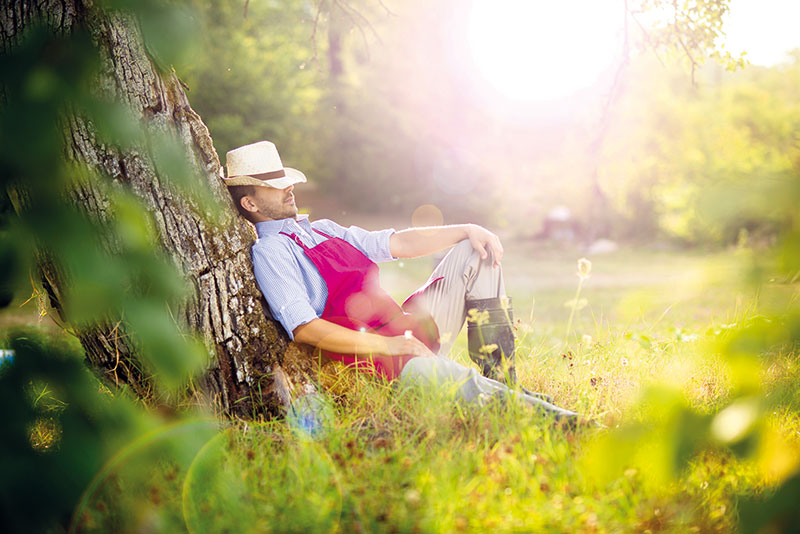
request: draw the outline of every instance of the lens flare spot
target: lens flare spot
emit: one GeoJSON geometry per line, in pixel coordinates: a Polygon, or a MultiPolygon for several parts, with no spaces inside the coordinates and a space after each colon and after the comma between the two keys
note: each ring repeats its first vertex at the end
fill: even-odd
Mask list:
{"type": "Polygon", "coordinates": [[[418,207],[413,213],[411,218],[413,227],[417,227],[438,226],[443,224],[444,220],[442,212],[435,206],[430,204],[426,204],[418,207]]]}
{"type": "Polygon", "coordinates": [[[742,399],[732,404],[718,413],[712,422],[711,427],[712,434],[720,441],[724,443],[734,443],[740,440],[746,436],[756,423],[759,415],[758,404],[752,399],[742,399]]]}

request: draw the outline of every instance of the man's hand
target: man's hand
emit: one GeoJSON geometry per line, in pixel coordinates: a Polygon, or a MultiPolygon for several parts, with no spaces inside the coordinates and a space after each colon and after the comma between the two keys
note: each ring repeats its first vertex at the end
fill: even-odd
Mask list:
{"type": "Polygon", "coordinates": [[[498,237],[493,233],[480,226],[472,224],[458,224],[460,225],[414,228],[399,231],[390,236],[390,251],[393,257],[400,258],[418,257],[436,252],[456,244],[461,240],[468,239],[484,261],[491,252],[495,266],[499,266],[503,255],[503,248],[498,237]]]}
{"type": "Polygon", "coordinates": [[[478,251],[482,260],[486,260],[490,251],[492,255],[494,268],[499,266],[504,252],[500,240],[497,235],[478,225],[471,224],[467,226],[467,236],[474,249],[478,251]]]}
{"type": "Polygon", "coordinates": [[[416,357],[436,357],[436,355],[424,344],[412,335],[387,337],[387,349],[388,354],[393,356],[406,355],[412,355],[416,357]]]}

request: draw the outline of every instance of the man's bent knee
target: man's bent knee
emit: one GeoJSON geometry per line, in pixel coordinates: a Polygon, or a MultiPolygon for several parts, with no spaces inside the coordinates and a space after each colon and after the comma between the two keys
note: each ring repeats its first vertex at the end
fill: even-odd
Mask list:
{"type": "Polygon", "coordinates": [[[471,243],[467,238],[458,242],[451,250],[448,254],[449,258],[453,265],[461,265],[465,267],[477,268],[481,261],[481,259],[478,251],[474,249],[471,243]]]}
{"type": "Polygon", "coordinates": [[[487,255],[486,259],[481,259],[480,252],[473,247],[468,238],[460,241],[453,247],[452,252],[458,259],[462,263],[473,265],[477,265],[483,262],[493,267],[494,260],[492,252],[488,248],[486,249],[487,255]]]}
{"type": "Polygon", "coordinates": [[[455,244],[452,250],[452,254],[456,255],[456,256],[465,260],[471,258],[475,254],[479,254],[473,247],[469,239],[464,239],[455,244]]]}

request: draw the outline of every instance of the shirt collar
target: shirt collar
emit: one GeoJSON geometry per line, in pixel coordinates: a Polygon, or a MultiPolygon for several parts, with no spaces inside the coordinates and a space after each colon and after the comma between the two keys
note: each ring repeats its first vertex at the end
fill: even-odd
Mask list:
{"type": "Polygon", "coordinates": [[[296,217],[277,220],[272,220],[255,223],[256,232],[259,238],[278,233],[285,228],[292,226],[292,223],[307,223],[308,218],[308,214],[298,214],[296,217]]]}

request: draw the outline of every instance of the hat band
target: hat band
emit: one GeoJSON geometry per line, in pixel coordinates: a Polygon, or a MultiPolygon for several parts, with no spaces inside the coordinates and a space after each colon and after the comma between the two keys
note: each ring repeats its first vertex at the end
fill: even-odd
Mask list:
{"type": "Polygon", "coordinates": [[[248,175],[254,178],[263,181],[265,181],[285,177],[286,175],[285,170],[281,169],[280,170],[264,173],[258,174],[254,174],[248,175]]]}

